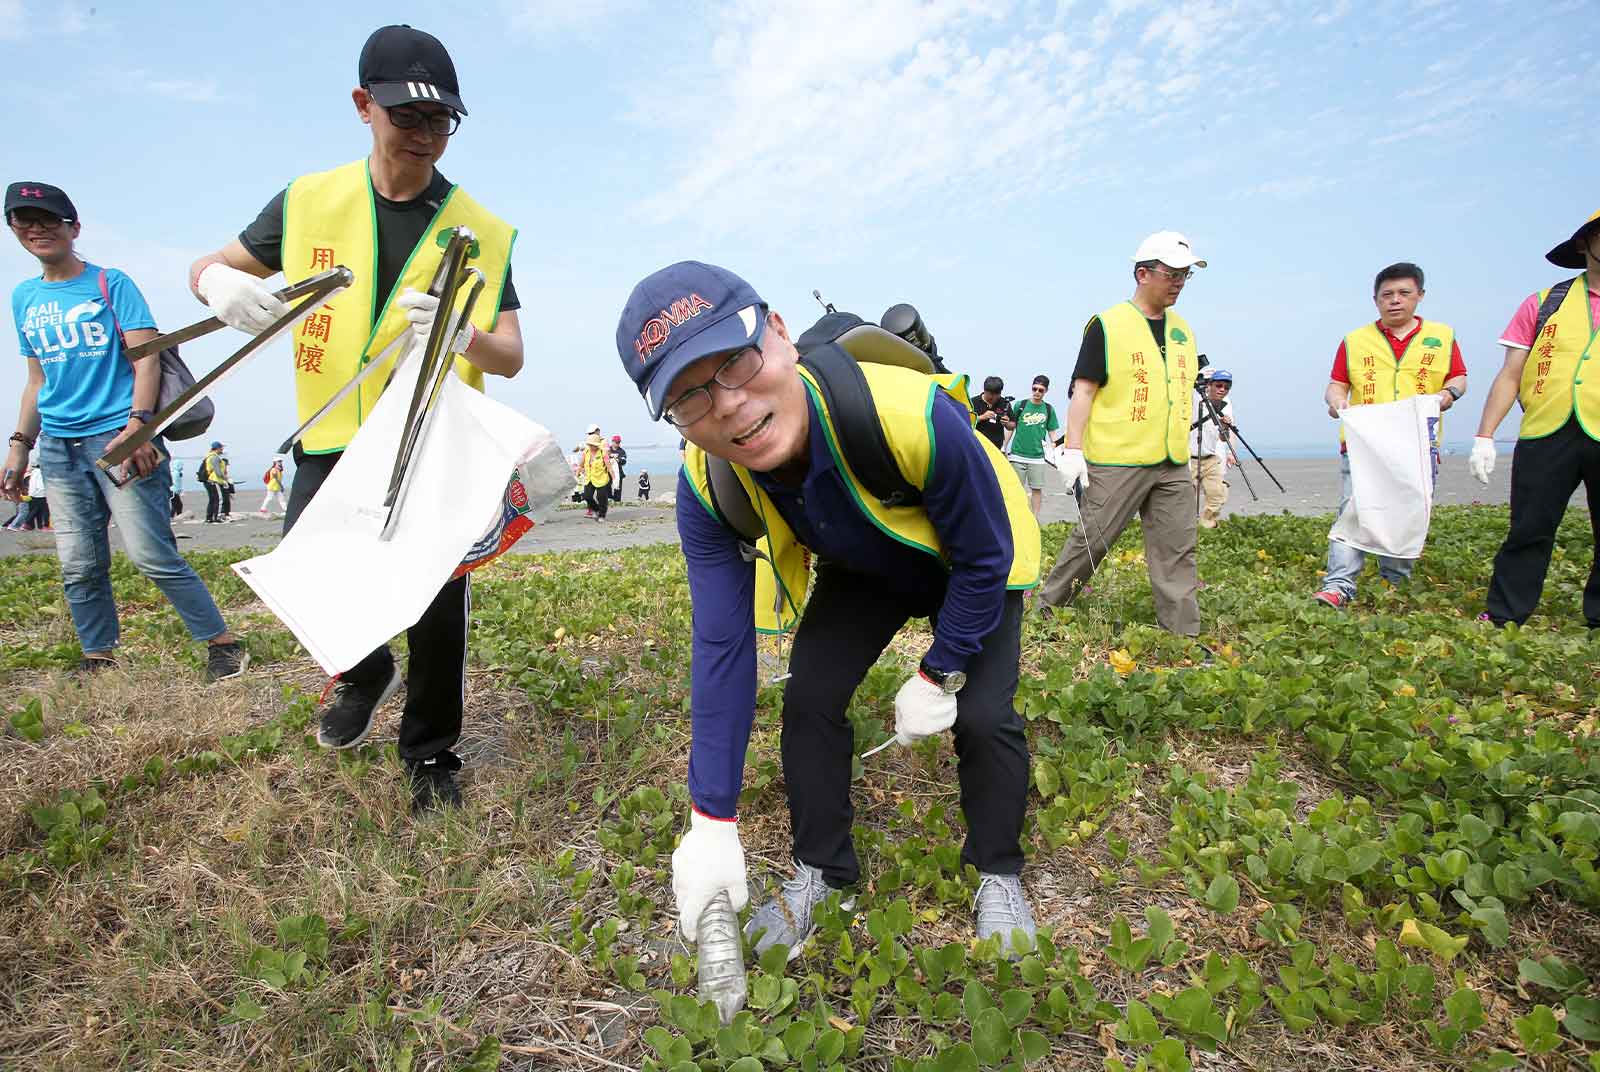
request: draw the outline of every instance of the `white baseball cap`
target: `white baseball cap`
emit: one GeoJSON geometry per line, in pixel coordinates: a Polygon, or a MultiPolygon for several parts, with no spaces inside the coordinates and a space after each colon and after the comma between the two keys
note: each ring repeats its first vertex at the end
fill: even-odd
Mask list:
{"type": "Polygon", "coordinates": [[[1172,268],[1179,269],[1194,267],[1204,268],[1208,263],[1195,255],[1187,238],[1181,233],[1174,231],[1161,231],[1150,235],[1141,242],[1133,258],[1134,263],[1158,261],[1172,268]]]}
{"type": "Polygon", "coordinates": [[[589,425],[586,430],[586,434],[591,434],[600,433],[600,424],[594,423],[589,425]]]}

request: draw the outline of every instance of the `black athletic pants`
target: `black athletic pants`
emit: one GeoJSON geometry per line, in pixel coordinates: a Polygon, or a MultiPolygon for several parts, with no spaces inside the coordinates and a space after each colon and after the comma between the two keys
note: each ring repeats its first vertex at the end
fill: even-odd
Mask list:
{"type": "MultiPolygon", "coordinates": [[[[445,583],[421,618],[407,630],[409,657],[406,680],[406,701],[399,731],[399,755],[410,763],[434,760],[439,766],[460,769],[460,759],[450,750],[460,737],[463,719],[468,620],[470,612],[469,578],[464,576],[445,583]]],[[[283,530],[287,534],[343,454],[305,454],[296,448],[296,470],[289,495],[283,530]]],[[[341,680],[366,685],[382,684],[390,675],[396,661],[389,647],[384,644],[341,675],[341,680]]]]}
{"type": "Polygon", "coordinates": [[[584,500],[588,508],[595,512],[596,516],[603,519],[607,516],[611,499],[612,484],[608,482],[598,486],[586,483],[584,489],[584,500]]]}
{"type": "Polygon", "coordinates": [[[1514,621],[1521,624],[1533,613],[1540,599],[1554,545],[1555,535],[1570,499],[1580,483],[1585,487],[1594,542],[1594,555],[1582,602],[1583,615],[1591,627],[1600,627],[1600,442],[1587,436],[1574,415],[1560,430],[1544,438],[1519,440],[1512,457],[1509,533],[1494,560],[1494,570],[1487,597],[1487,613],[1495,622],[1514,621]]]}
{"type": "MultiPolygon", "coordinates": [[[[886,589],[878,579],[824,563],[819,567],[816,582],[794,640],[782,715],[781,754],[791,816],[794,857],[821,870],[827,884],[837,889],[856,883],[860,869],[850,836],[854,814],[849,793],[855,737],[845,709],[867,672],[907,619],[935,614],[944,591],[930,593],[927,603],[913,604],[903,594],[886,589]]],[[[954,737],[962,804],[969,832],[961,856],[983,873],[1019,874],[1024,860],[1020,845],[1030,770],[1023,722],[1012,704],[1017,686],[1023,594],[1008,591],[1001,619],[967,667],[968,681],[959,695],[954,737]]]]}
{"type": "Polygon", "coordinates": [[[220,519],[220,497],[219,486],[207,480],[203,485],[207,496],[207,505],[206,522],[214,522],[220,519]]]}

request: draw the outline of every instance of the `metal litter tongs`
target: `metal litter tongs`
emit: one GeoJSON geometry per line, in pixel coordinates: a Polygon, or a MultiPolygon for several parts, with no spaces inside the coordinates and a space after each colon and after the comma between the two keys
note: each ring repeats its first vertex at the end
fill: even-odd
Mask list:
{"type": "MultiPolygon", "coordinates": [[[[288,454],[298,442],[381,368],[399,354],[389,373],[385,386],[408,361],[413,350],[409,345],[416,337],[408,330],[399,333],[376,357],[371,359],[278,447],[277,454],[288,454]]],[[[445,272],[451,261],[448,247],[426,292],[437,297],[441,296],[446,278],[445,272]]],[[[465,314],[452,320],[444,338],[453,340],[466,318],[465,314]]],[[[470,257],[471,236],[469,232],[467,243],[470,257]]],[[[448,308],[441,297],[440,309],[448,308]]],[[[438,329],[440,321],[435,319],[434,330],[438,329]]],[[[456,231],[446,232],[453,236],[456,231]]]]}
{"type": "MultiPolygon", "coordinates": [[[[116,485],[123,484],[114,471],[131,457],[133,453],[151,441],[231,375],[266,344],[328,298],[354,283],[354,272],[341,265],[303,280],[276,292],[276,297],[285,302],[298,301],[292,308],[209,372],[157,413],[135,433],[110,450],[95,463],[116,485]]],[[[128,359],[134,361],[167,348],[215,332],[225,325],[217,317],[208,318],[131,348],[127,352],[128,359]]]]}
{"type": "MultiPolygon", "coordinates": [[[[426,293],[439,299],[438,311],[422,348],[422,363],[412,395],[383,504],[387,511],[379,539],[386,541],[392,537],[409,487],[416,453],[426,436],[447,378],[454,366],[456,355],[450,348],[462,325],[468,322],[486,283],[484,273],[465,264],[476,253],[477,242],[470,228],[458,227],[446,231],[445,250],[426,293]],[[463,286],[471,288],[458,316],[453,313],[463,286]]],[[[288,453],[305,435],[399,352],[385,386],[414,353],[415,336],[409,329],[400,333],[382,352],[363,367],[281,444],[278,453],[288,453]]]]}
{"type": "Polygon", "coordinates": [[[439,270],[429,291],[439,297],[440,315],[436,315],[422,355],[422,363],[412,395],[384,502],[388,512],[378,539],[386,541],[392,537],[414,474],[413,463],[431,425],[447,378],[452,372],[457,354],[450,348],[462,323],[468,322],[485,285],[485,275],[479,270],[465,265],[477,243],[470,228],[457,227],[452,230],[439,270]],[[463,286],[470,286],[459,319],[449,315],[463,286]]]}

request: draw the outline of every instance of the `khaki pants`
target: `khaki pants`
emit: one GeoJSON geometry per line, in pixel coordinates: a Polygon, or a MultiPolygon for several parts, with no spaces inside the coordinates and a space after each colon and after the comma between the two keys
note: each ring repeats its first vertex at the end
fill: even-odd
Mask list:
{"type": "Polygon", "coordinates": [[[1043,606],[1069,605],[1136,513],[1142,518],[1146,559],[1159,626],[1175,634],[1197,636],[1201,627],[1197,601],[1196,530],[1193,509],[1193,485],[1186,466],[1165,462],[1150,466],[1125,467],[1090,464],[1088,485],[1082,497],[1082,519],[1070,534],[1056,562],[1039,590],[1043,606]]]}
{"type": "Polygon", "coordinates": [[[1204,501],[1200,514],[1200,524],[1208,528],[1214,528],[1220,519],[1220,513],[1227,500],[1228,487],[1223,478],[1223,460],[1215,455],[1191,460],[1190,467],[1192,478],[1197,482],[1204,501]]]}

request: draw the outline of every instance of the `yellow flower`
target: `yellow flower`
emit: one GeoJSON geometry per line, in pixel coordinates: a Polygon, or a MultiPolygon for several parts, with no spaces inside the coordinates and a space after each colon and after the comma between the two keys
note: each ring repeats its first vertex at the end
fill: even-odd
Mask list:
{"type": "Polygon", "coordinates": [[[1132,672],[1137,666],[1136,660],[1132,657],[1126,649],[1116,649],[1109,654],[1108,659],[1111,666],[1119,675],[1126,676],[1132,672]]]}
{"type": "Polygon", "coordinates": [[[1397,695],[1407,697],[1415,697],[1417,689],[1409,683],[1403,685],[1396,691],[1397,695]]]}

